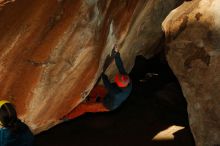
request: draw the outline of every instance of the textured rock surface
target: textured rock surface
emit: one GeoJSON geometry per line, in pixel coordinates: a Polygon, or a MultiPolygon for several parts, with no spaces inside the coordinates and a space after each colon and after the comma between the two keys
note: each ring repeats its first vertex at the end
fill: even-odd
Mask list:
{"type": "MultiPolygon", "coordinates": [[[[109,0],[105,1],[101,0],[37,0],[33,1],[27,0],[19,0],[12,3],[8,3],[1,8],[0,13],[0,86],[0,98],[9,100],[15,104],[20,118],[26,122],[32,129],[36,133],[49,128],[59,122],[59,118],[66,114],[83,101],[86,96],[94,85],[100,73],[105,57],[110,53],[114,43],[118,43],[122,54],[122,59],[126,62],[125,65],[129,71],[133,65],[136,54],[143,54],[149,57],[158,51],[157,47],[162,36],[161,23],[170,11],[175,8],[179,1],[177,0],[141,0],[137,1],[131,0],[109,0]]],[[[111,74],[115,69],[113,65],[108,71],[111,74]]]]}
{"type": "Polygon", "coordinates": [[[220,93],[219,95],[220,87],[220,40],[220,5],[219,0],[194,0],[189,2],[186,2],[178,8],[170,13],[163,23],[163,27],[165,32],[168,46],[167,53],[167,58],[171,67],[181,84],[184,95],[187,99],[190,124],[197,146],[211,146],[220,144],[220,104],[220,93]]]}
{"type": "Polygon", "coordinates": [[[2,7],[8,3],[13,2],[16,0],[0,0],[0,10],[1,8],[2,7]]]}

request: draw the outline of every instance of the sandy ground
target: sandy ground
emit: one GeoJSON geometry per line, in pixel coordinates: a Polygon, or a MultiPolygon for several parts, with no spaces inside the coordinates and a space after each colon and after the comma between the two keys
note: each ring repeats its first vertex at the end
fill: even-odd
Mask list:
{"type": "Polygon", "coordinates": [[[138,57],[135,66],[130,74],[133,80],[134,88],[128,100],[118,109],[112,112],[106,113],[99,113],[95,114],[89,113],[70,121],[66,122],[55,127],[36,136],[36,146],[194,146],[193,138],[189,128],[186,109],[186,102],[182,94],[179,84],[167,65],[167,64],[161,62],[157,57],[147,61],[141,57],[138,57]]]}

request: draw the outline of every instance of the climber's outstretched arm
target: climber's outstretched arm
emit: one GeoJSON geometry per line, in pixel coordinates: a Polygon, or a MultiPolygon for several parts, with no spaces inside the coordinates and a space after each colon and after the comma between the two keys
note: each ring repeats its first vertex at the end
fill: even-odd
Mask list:
{"type": "Polygon", "coordinates": [[[114,57],[116,65],[120,73],[125,75],[126,74],[128,73],[126,72],[121,58],[117,45],[115,45],[112,51],[112,53],[114,57]]]}

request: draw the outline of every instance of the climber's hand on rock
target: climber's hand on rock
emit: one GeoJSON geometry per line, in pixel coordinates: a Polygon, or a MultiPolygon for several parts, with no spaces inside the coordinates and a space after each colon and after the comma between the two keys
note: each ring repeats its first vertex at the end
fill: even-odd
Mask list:
{"type": "Polygon", "coordinates": [[[117,45],[115,45],[112,50],[111,55],[111,57],[116,57],[114,56],[118,53],[118,49],[117,45]]]}
{"type": "Polygon", "coordinates": [[[119,52],[118,47],[118,46],[119,45],[115,44],[114,48],[113,48],[115,52],[119,52]]]}
{"type": "Polygon", "coordinates": [[[60,119],[60,120],[65,122],[71,120],[67,117],[65,116],[60,119]]]}

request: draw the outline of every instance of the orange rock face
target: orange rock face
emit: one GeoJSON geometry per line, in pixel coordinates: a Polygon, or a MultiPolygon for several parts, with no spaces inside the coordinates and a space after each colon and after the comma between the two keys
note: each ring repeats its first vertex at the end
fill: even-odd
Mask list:
{"type": "MultiPolygon", "coordinates": [[[[177,0],[169,0],[165,1],[157,0],[142,0],[138,1],[132,0],[119,1],[113,0],[37,0],[33,1],[27,0],[18,0],[8,4],[7,1],[0,1],[1,4],[5,3],[0,10],[0,88],[0,98],[9,100],[15,104],[20,118],[26,122],[36,134],[60,122],[59,119],[69,112],[84,100],[96,82],[102,70],[103,63],[105,58],[110,52],[115,43],[119,45],[121,54],[126,66],[127,70],[131,70],[136,55],[142,54],[149,57],[158,51],[156,48],[162,36],[161,24],[166,15],[177,6],[177,0]]],[[[115,71],[114,64],[107,70],[110,75],[115,71]]]]}
{"type": "Polygon", "coordinates": [[[1,8],[7,4],[8,3],[16,1],[14,0],[0,0],[0,11],[1,9],[1,8]]]}

